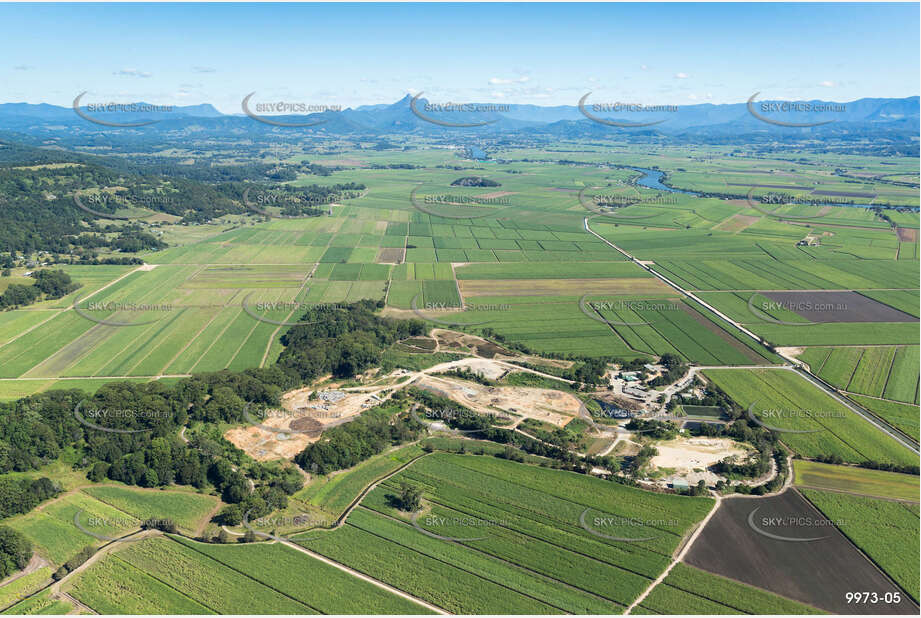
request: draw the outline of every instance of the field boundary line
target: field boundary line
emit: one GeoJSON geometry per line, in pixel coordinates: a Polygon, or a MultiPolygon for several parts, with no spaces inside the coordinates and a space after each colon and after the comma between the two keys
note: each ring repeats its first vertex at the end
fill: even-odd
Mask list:
{"type": "Polygon", "coordinates": [[[677,563],[681,562],[710,520],[717,511],[722,502],[722,497],[718,496],[714,498],[715,502],[711,510],[698,524],[688,537],[686,541],[673,560],[659,576],[651,583],[647,589],[630,604],[623,614],[629,615],[635,607],[639,605],[652,591],[656,587],[665,580],[667,576],[677,563]]]}
{"type": "Polygon", "coordinates": [[[226,563],[195,548],[175,540],[168,534],[164,534],[163,536],[173,542],[197,554],[215,562],[232,571],[237,573],[258,584],[276,592],[281,595],[309,608],[316,611],[320,615],[326,614],[318,608],[313,606],[282,591],[226,563]]]}
{"type": "MultiPolygon", "coordinates": [[[[382,535],[353,524],[349,525],[371,535],[420,555],[431,559],[463,572],[540,603],[569,614],[570,612],[546,600],[538,598],[526,592],[514,589],[508,585],[452,563],[415,548],[411,547],[382,535]]],[[[548,583],[559,584],[596,597],[601,600],[623,606],[623,604],[571,585],[567,583],[496,556],[456,542],[452,542],[453,545],[459,546],[481,555],[548,580],[548,583]]],[[[362,507],[376,516],[380,516],[404,526],[408,526],[407,522],[400,520],[366,507],[362,507]]]]}
{"type": "Polygon", "coordinates": [[[67,311],[67,308],[61,308],[57,309],[48,310],[53,312],[51,316],[20,333],[11,339],[1,344],[0,345],[0,349],[10,344],[51,320],[67,311]]]}
{"type": "MultiPolygon", "coordinates": [[[[265,350],[259,365],[260,368],[264,367],[273,343],[275,339],[282,327],[282,325],[278,325],[268,339],[265,350]]],[[[319,264],[317,261],[304,279],[295,297],[295,299],[300,295],[304,288],[312,278],[319,264]]],[[[284,321],[289,320],[296,310],[294,307],[291,311],[284,319],[284,321]]]]}
{"type": "MultiPolygon", "coordinates": [[[[852,546],[854,550],[873,566],[895,589],[904,592],[909,602],[918,608],[918,604],[913,595],[906,590],[875,561],[856,544],[857,543],[837,525],[832,522],[834,529],[852,546]]],[[[804,494],[793,487],[792,490],[821,517],[827,517],[825,513],[804,494]]]]}
{"type": "Polygon", "coordinates": [[[875,499],[892,502],[908,504],[919,504],[919,501],[900,498],[881,496],[878,495],[825,487],[799,483],[795,483],[795,487],[799,488],[838,493],[860,497],[875,499]]]}
{"type": "Polygon", "coordinates": [[[290,541],[284,540],[279,543],[306,554],[320,561],[385,590],[403,598],[416,603],[440,615],[452,615],[448,611],[383,582],[373,578],[363,573],[308,549],[290,541]]]}

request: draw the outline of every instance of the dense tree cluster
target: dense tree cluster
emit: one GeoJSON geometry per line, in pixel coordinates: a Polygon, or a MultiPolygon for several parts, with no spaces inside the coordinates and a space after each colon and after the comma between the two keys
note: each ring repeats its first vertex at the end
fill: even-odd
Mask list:
{"type": "Polygon", "coordinates": [[[58,299],[79,288],[80,284],[73,282],[68,274],[60,270],[37,270],[32,275],[34,281],[33,285],[10,284],[0,297],[0,309],[14,308],[28,305],[42,299],[58,299]]]}
{"type": "Polygon", "coordinates": [[[0,519],[14,515],[28,512],[42,502],[57,495],[61,490],[60,485],[47,478],[43,477],[38,479],[32,479],[0,478],[0,519]]]}
{"type": "Polygon", "coordinates": [[[411,419],[392,418],[400,408],[398,404],[390,403],[364,412],[359,418],[349,423],[332,428],[324,433],[321,440],[309,445],[295,457],[295,461],[300,467],[309,472],[324,475],[334,471],[351,467],[383,451],[390,446],[413,440],[419,436],[422,429],[420,424],[411,419]]]}
{"type": "Polygon", "coordinates": [[[29,540],[19,532],[7,526],[0,526],[0,580],[17,571],[21,570],[27,566],[32,557],[33,549],[29,540]]]}

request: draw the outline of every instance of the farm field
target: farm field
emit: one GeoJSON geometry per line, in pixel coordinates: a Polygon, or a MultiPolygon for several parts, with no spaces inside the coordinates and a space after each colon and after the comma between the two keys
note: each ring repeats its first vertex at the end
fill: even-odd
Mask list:
{"type": "MultiPolygon", "coordinates": [[[[350,516],[344,528],[331,532],[309,534],[299,543],[451,611],[486,612],[521,611],[599,613],[621,611],[666,564],[669,556],[690,526],[707,512],[711,500],[655,495],[613,484],[602,493],[590,491],[600,480],[485,457],[435,454],[421,459],[371,492],[350,516]],[[587,512],[601,520],[605,514],[668,521],[648,528],[655,536],[649,543],[616,544],[580,527],[580,514],[587,512]],[[431,513],[425,519],[428,533],[459,539],[451,542],[418,531],[403,513],[389,506],[389,497],[404,479],[421,485],[431,513]],[[486,538],[469,541],[471,529],[456,522],[468,519],[496,523],[478,531],[486,538]],[[393,570],[393,555],[398,555],[401,569],[393,570]],[[476,596],[462,593],[475,588],[481,591],[476,596]],[[353,550],[363,546],[359,556],[353,550]]],[[[606,532],[636,536],[643,532],[623,526],[606,532]]]]}
{"type": "Polygon", "coordinates": [[[919,350],[917,346],[876,346],[872,347],[808,347],[799,358],[809,364],[812,371],[822,378],[840,389],[848,392],[907,403],[918,404],[919,350]]]}
{"type": "Polygon", "coordinates": [[[827,612],[782,597],[764,590],[704,571],[678,562],[664,581],[657,585],[638,607],[651,613],[659,614],[822,614],[827,612]]]}
{"type": "Polygon", "coordinates": [[[920,434],[919,429],[919,406],[895,402],[858,395],[850,395],[849,398],[879,416],[892,425],[918,441],[920,434]]]}
{"type": "Polygon", "coordinates": [[[917,603],[919,596],[919,563],[915,555],[919,540],[919,505],[821,491],[803,488],[802,494],[831,520],[840,521],[838,528],[890,576],[917,603]]]}
{"type": "Polygon", "coordinates": [[[846,466],[840,466],[810,461],[794,460],[795,485],[814,489],[838,491],[865,495],[871,497],[896,499],[917,502],[919,497],[919,480],[918,476],[846,466]]]}
{"type": "Polygon", "coordinates": [[[852,463],[875,461],[908,466],[917,465],[916,455],[832,398],[793,371],[780,369],[770,370],[722,370],[712,369],[703,373],[747,411],[751,406],[754,415],[767,425],[792,431],[780,432],[780,439],[797,453],[805,457],[837,455],[845,462],[852,463]],[[810,433],[793,433],[797,431],[810,433]]]}
{"type": "Polygon", "coordinates": [[[684,559],[688,565],[728,578],[834,613],[848,614],[905,613],[917,612],[917,607],[905,593],[901,594],[901,603],[882,606],[871,606],[846,603],[845,592],[861,589],[877,591],[880,595],[897,592],[898,588],[869,560],[857,550],[844,533],[832,524],[846,520],[847,515],[826,517],[792,488],[779,495],[755,500],[740,498],[724,500],[684,559]],[[795,539],[815,539],[799,543],[795,539]]]}

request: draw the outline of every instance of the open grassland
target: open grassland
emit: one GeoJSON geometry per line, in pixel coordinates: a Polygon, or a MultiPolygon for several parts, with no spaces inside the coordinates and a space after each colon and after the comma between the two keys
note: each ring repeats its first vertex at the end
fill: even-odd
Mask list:
{"type": "Polygon", "coordinates": [[[917,602],[919,598],[919,563],[917,553],[919,542],[919,506],[844,494],[803,489],[802,494],[836,524],[843,533],[863,551],[917,602]]]}
{"type": "Polygon", "coordinates": [[[792,371],[778,369],[772,370],[706,370],[704,374],[747,411],[751,406],[755,416],[768,425],[792,431],[779,432],[779,439],[805,458],[838,454],[846,463],[857,463],[868,461],[886,462],[901,465],[917,465],[917,457],[909,450],[792,371]],[[811,433],[793,433],[793,431],[803,431],[811,433]]]}
{"type": "Polygon", "coordinates": [[[794,460],[795,485],[814,489],[829,490],[860,494],[872,497],[889,498],[917,502],[919,498],[919,476],[846,466],[841,466],[801,460],[794,460]]]}
{"type": "Polygon", "coordinates": [[[785,598],[764,590],[692,567],[679,562],[669,573],[665,580],[656,586],[639,606],[654,614],[822,614],[827,612],[785,598]]]}
{"type": "Polygon", "coordinates": [[[111,485],[99,485],[82,490],[94,498],[119,510],[136,517],[140,520],[151,518],[169,519],[175,522],[181,529],[190,533],[194,533],[210,512],[217,506],[219,501],[213,497],[185,491],[161,491],[136,489],[111,485]]]}
{"type": "Polygon", "coordinates": [[[624,609],[663,568],[683,535],[710,508],[710,500],[652,494],[586,477],[486,457],[437,454],[422,458],[372,492],[350,516],[345,527],[332,532],[307,534],[298,542],[453,612],[613,613],[624,609]],[[654,538],[643,543],[617,543],[592,534],[580,526],[580,514],[590,513],[589,521],[619,516],[669,521],[637,530],[627,525],[606,532],[634,537],[649,531],[654,538]],[[406,514],[392,507],[390,497],[403,480],[422,486],[429,513],[418,522],[432,533],[457,539],[452,542],[426,535],[413,527],[406,514]],[[484,528],[457,523],[467,520],[492,523],[484,528]]]}
{"type": "Polygon", "coordinates": [[[52,501],[29,513],[9,518],[6,523],[26,536],[35,546],[37,552],[54,564],[62,564],[86,546],[104,544],[105,537],[116,538],[140,527],[140,520],[80,492],[74,492],[52,501]],[[80,525],[92,534],[79,530],[73,519],[79,514],[80,525]]]}

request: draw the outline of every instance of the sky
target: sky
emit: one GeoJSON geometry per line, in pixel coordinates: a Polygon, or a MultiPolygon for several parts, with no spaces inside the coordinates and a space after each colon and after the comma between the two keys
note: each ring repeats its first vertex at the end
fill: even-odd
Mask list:
{"type": "Polygon", "coordinates": [[[243,96],[256,91],[252,100],[349,107],[395,102],[410,92],[434,102],[526,103],[541,105],[574,105],[591,90],[591,100],[652,104],[739,103],[760,91],[759,99],[819,99],[843,102],[865,97],[905,97],[919,94],[919,4],[570,4],[211,4],[0,4],[0,102],[49,103],[68,107],[80,92],[89,91],[81,103],[142,101],[166,105],[212,104],[223,113],[240,113],[243,96]]]}

